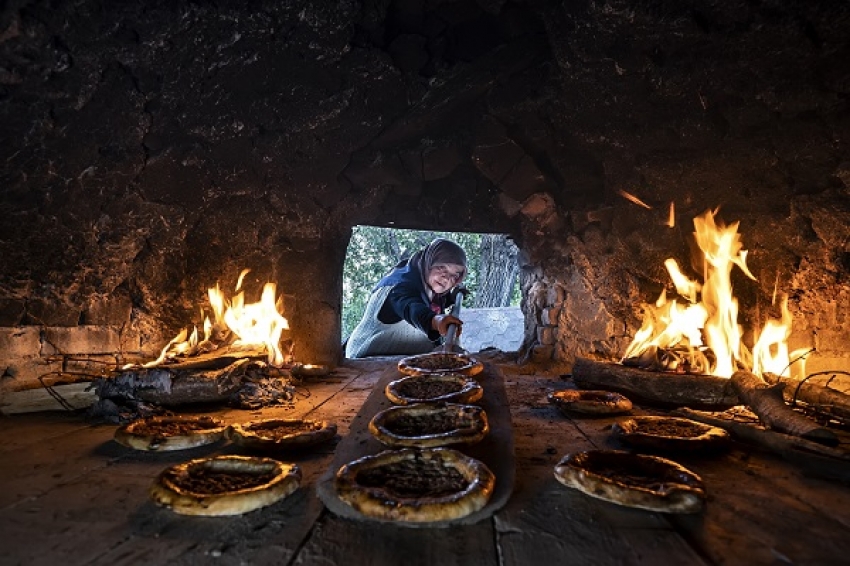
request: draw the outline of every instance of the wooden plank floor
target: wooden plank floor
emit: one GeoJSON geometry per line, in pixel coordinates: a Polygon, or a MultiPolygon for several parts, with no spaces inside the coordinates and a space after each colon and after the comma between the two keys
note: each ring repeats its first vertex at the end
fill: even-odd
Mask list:
{"type": "MultiPolygon", "coordinates": [[[[850,486],[806,476],[791,464],[741,443],[720,457],[676,459],[704,477],[709,497],[705,512],[692,516],[671,516],[615,506],[565,488],[554,479],[553,466],[567,453],[583,449],[619,447],[610,437],[611,419],[568,419],[546,401],[548,391],[568,387],[559,377],[521,373],[524,369],[508,364],[501,366],[511,406],[518,477],[510,500],[493,518],[474,525],[447,529],[410,529],[339,518],[324,508],[314,492],[315,481],[329,468],[335,450],[332,443],[312,453],[293,456],[304,472],[302,488],[281,503],[234,518],[182,517],[149,502],[147,490],[154,476],[165,467],[197,456],[237,452],[229,443],[164,454],[134,452],[113,442],[114,426],[88,424],[80,413],[45,413],[0,417],[0,564],[91,565],[181,564],[417,565],[636,564],[805,564],[850,564],[850,486]]],[[[223,410],[218,412],[229,423],[270,416],[325,418],[338,424],[340,436],[344,434],[383,372],[393,361],[351,362],[326,379],[300,384],[295,409],[269,408],[258,411],[223,410]]]]}

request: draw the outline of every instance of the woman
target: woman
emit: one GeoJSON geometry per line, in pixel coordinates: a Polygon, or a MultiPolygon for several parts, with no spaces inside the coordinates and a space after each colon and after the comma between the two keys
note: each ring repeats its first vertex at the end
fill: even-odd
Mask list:
{"type": "Polygon", "coordinates": [[[372,292],[363,316],[346,343],[346,358],[360,358],[372,355],[416,354],[428,352],[440,343],[441,337],[446,335],[451,324],[457,325],[459,336],[463,321],[445,312],[457,294],[450,292],[462,282],[467,273],[466,255],[463,249],[454,242],[438,237],[426,247],[400,263],[376,285],[372,292]]]}

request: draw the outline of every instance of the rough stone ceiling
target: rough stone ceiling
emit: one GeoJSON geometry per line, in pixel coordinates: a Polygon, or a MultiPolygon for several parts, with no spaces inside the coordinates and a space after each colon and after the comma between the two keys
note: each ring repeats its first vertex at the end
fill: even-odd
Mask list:
{"type": "Polygon", "coordinates": [[[339,269],[349,227],[359,223],[511,233],[521,243],[529,264],[568,281],[567,265],[618,263],[611,273],[588,276],[616,316],[628,320],[638,287],[661,280],[657,256],[686,249],[685,240],[662,232],[655,215],[633,209],[616,191],[628,187],[659,211],[675,199],[683,220],[720,204],[729,220],[745,217],[766,229],[747,236],[755,258],[799,274],[799,266],[822,262],[798,286],[818,286],[837,297],[836,281],[848,270],[848,120],[850,11],[846,2],[719,1],[707,2],[400,1],[358,2],[82,2],[9,1],[0,14],[0,161],[3,165],[0,210],[0,324],[134,324],[144,333],[184,323],[200,291],[216,279],[232,280],[243,266],[278,280],[303,311],[294,318],[308,340],[333,332],[339,312],[339,269]]]}

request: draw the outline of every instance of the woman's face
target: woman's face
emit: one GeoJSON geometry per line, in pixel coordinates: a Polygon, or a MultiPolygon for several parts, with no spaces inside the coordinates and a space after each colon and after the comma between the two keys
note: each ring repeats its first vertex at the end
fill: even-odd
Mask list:
{"type": "Polygon", "coordinates": [[[453,264],[439,264],[430,269],[427,279],[428,284],[435,293],[440,294],[445,293],[458,284],[462,278],[465,271],[464,266],[453,264]]]}

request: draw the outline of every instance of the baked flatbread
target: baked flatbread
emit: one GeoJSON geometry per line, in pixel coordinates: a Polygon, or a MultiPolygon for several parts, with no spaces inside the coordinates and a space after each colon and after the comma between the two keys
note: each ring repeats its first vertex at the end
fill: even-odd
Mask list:
{"type": "Polygon", "coordinates": [[[150,495],[157,504],[167,507],[179,514],[205,516],[222,516],[242,514],[275,503],[295,491],[300,486],[301,472],[297,465],[283,463],[272,459],[229,455],[198,459],[167,468],[159,474],[150,489],[150,495]]]}
{"type": "Polygon", "coordinates": [[[430,448],[455,444],[470,444],[478,442],[484,438],[489,431],[489,423],[485,412],[482,408],[472,405],[441,403],[420,403],[409,405],[392,407],[376,414],[369,424],[369,430],[380,442],[391,447],[430,448]]]}
{"type": "Polygon", "coordinates": [[[118,443],[137,450],[154,451],[164,451],[181,450],[209,444],[216,442],[223,437],[226,426],[223,421],[209,416],[155,416],[137,420],[120,427],[115,431],[114,438],[118,443]]]}
{"type": "Polygon", "coordinates": [[[483,363],[466,354],[436,352],[402,358],[398,363],[398,370],[405,375],[416,375],[445,374],[449,373],[470,376],[475,376],[483,371],[483,363]]]}
{"type": "Polygon", "coordinates": [[[730,438],[726,430],[685,418],[658,416],[642,416],[626,419],[615,423],[612,428],[613,435],[630,446],[655,450],[686,451],[699,451],[722,448],[727,446],[730,438]]]}
{"type": "Polygon", "coordinates": [[[549,393],[548,398],[549,402],[556,406],[561,412],[568,416],[575,414],[596,415],[607,415],[627,413],[632,410],[632,403],[628,398],[618,393],[601,390],[562,390],[549,393]]]}
{"type": "Polygon", "coordinates": [[[483,389],[475,380],[463,375],[454,374],[436,375],[410,376],[390,382],[385,389],[385,393],[388,399],[397,405],[405,405],[414,403],[429,402],[473,403],[479,401],[483,395],[483,389]]]}
{"type": "Polygon", "coordinates": [[[358,459],[340,468],[334,479],[337,494],[340,499],[365,516],[391,521],[423,523],[450,520],[464,517],[482,509],[490,499],[495,485],[495,476],[484,463],[451,449],[402,449],[388,451],[358,459]]]}
{"type": "Polygon", "coordinates": [[[277,419],[271,418],[230,425],[226,431],[226,436],[236,444],[248,448],[262,450],[289,449],[299,449],[322,443],[332,439],[336,436],[337,428],[336,424],[320,421],[297,419],[277,419]]]}
{"type": "Polygon", "coordinates": [[[705,494],[701,478],[693,472],[673,461],[658,457],[611,450],[591,450],[566,455],[555,468],[555,477],[561,483],[591,496],[621,505],[668,513],[694,513],[703,510],[705,494]]]}

